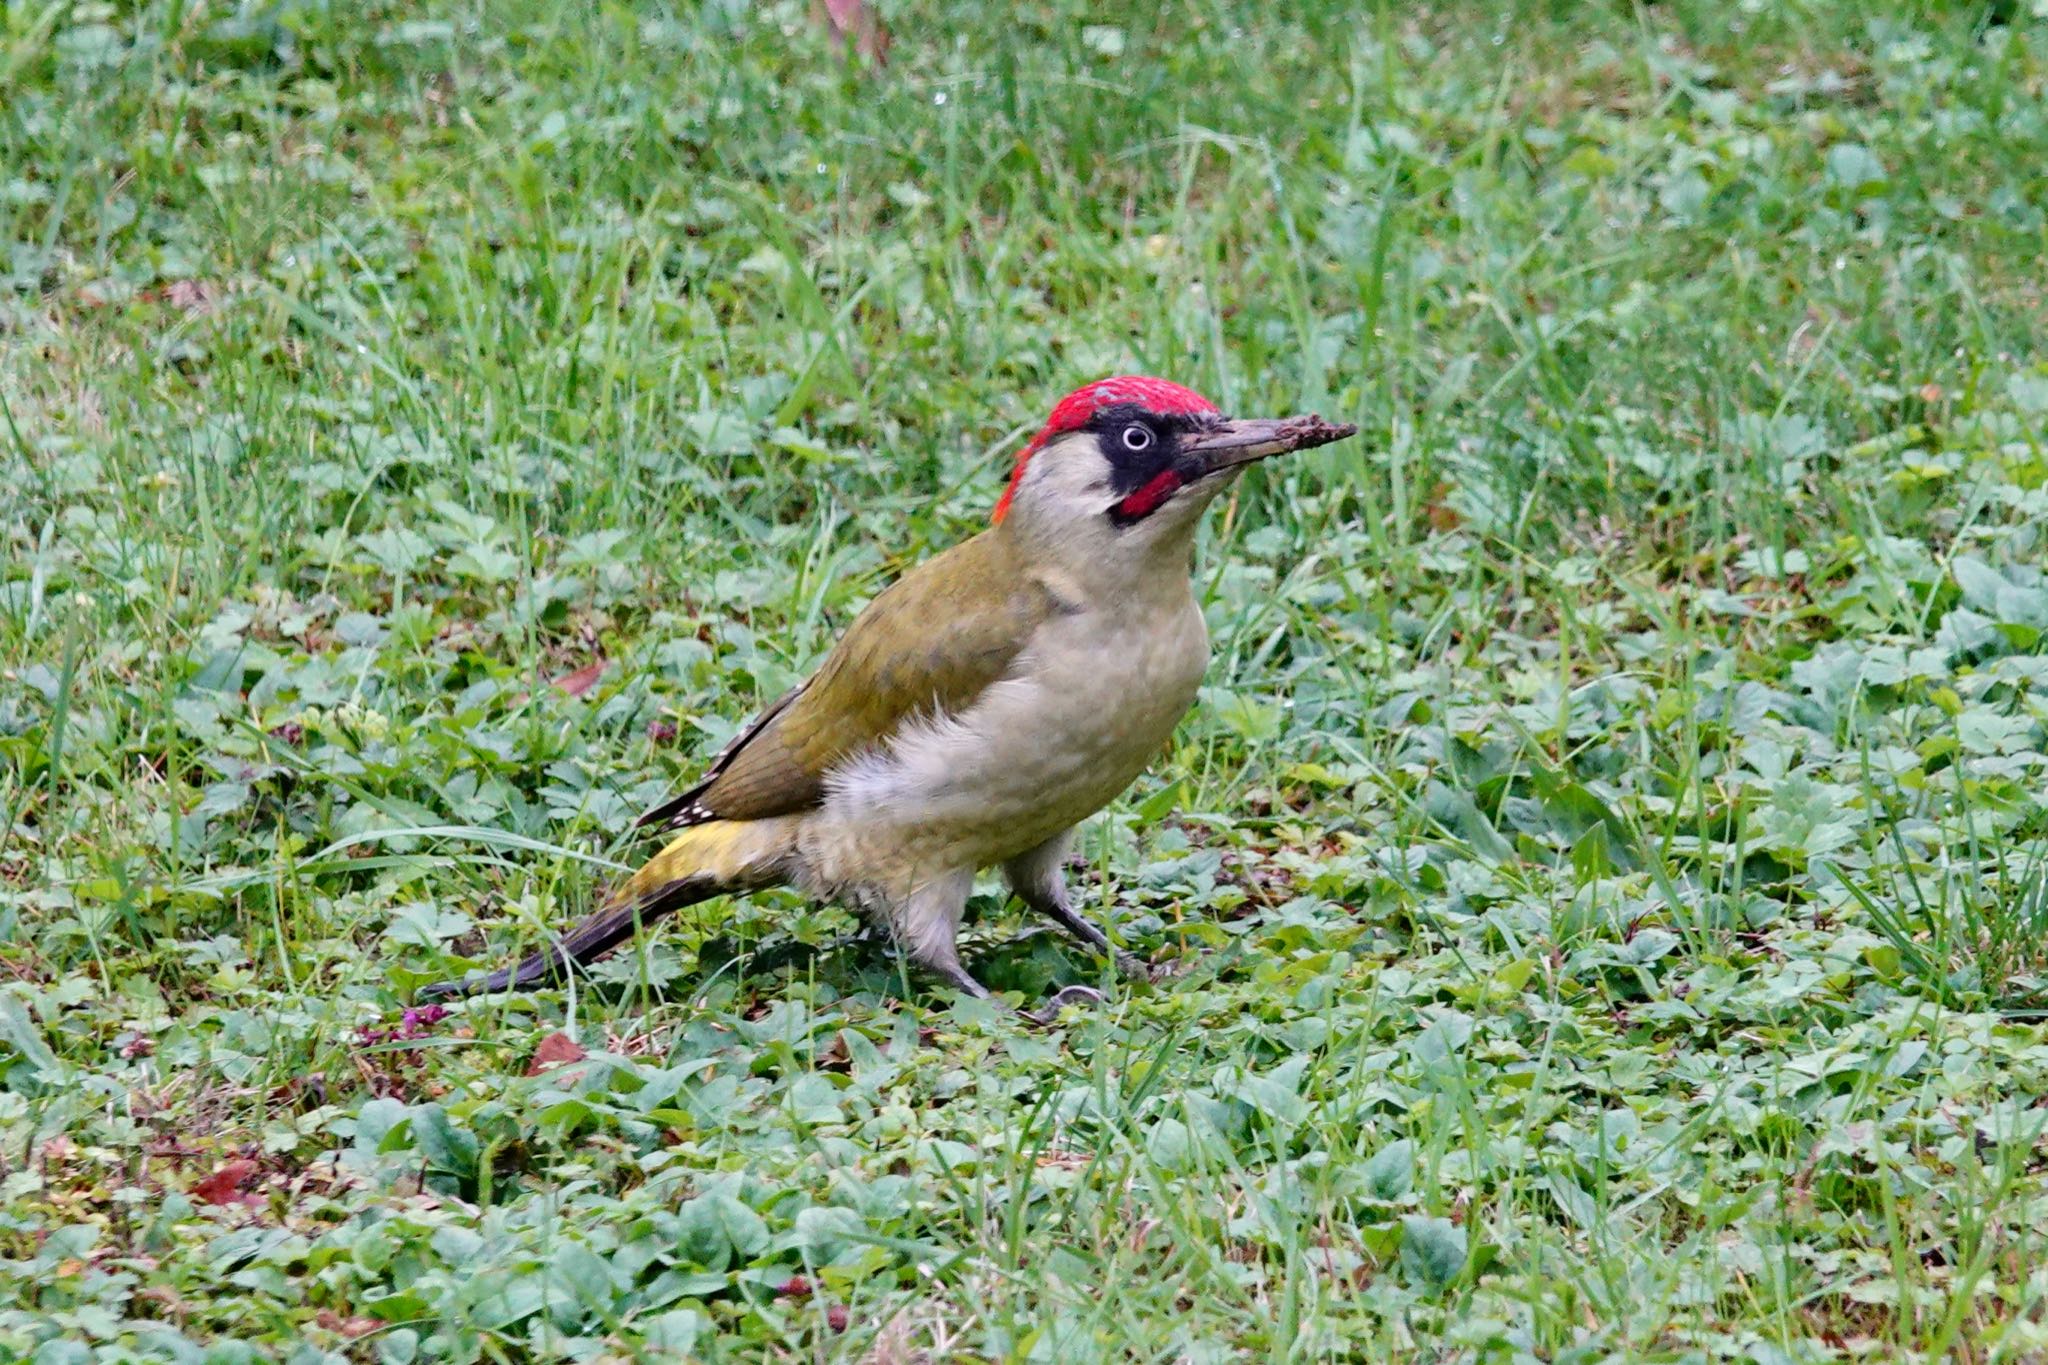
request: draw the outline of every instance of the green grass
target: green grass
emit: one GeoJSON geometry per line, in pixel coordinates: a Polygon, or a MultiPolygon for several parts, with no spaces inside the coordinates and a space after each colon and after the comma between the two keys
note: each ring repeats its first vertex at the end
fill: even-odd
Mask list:
{"type": "MultiPolygon", "coordinates": [[[[846,61],[796,4],[50,4],[0,3],[0,973],[0,1357],[13,1358],[1127,1360],[2040,1360],[2047,1351],[2048,824],[2047,453],[2048,19],[2040,4],[1464,5],[882,6],[895,46],[880,73],[846,61]],[[1365,436],[1257,474],[1210,520],[1199,561],[1216,662],[1172,754],[1087,833],[1088,901],[1133,947],[1200,963],[1040,1034],[830,943],[851,921],[775,896],[699,907],[580,986],[403,1022],[415,986],[531,948],[643,851],[629,824],[809,665],[880,584],[983,522],[1020,438],[1066,388],[1125,367],[1171,375],[1246,413],[1319,409],[1365,436]],[[589,1055],[571,1070],[528,1074],[541,1040],[564,1031],[589,1055]],[[551,684],[604,659],[588,691],[551,684]]],[[[969,937],[973,969],[1020,999],[1102,972],[989,890],[969,937]]]]}

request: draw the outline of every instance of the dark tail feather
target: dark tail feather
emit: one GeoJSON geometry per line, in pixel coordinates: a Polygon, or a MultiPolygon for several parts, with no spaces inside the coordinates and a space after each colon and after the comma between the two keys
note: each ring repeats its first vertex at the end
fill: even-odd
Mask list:
{"type": "Polygon", "coordinates": [[[717,821],[696,825],[677,835],[614,892],[602,908],[545,949],[531,955],[512,968],[467,981],[438,983],[420,992],[426,999],[534,986],[585,964],[631,936],[639,926],[652,923],[675,910],[723,892],[752,890],[778,880],[794,845],[795,825],[789,820],[717,821]]]}
{"type": "Polygon", "coordinates": [[[642,927],[656,922],[676,910],[717,895],[723,888],[715,877],[693,876],[674,880],[632,900],[598,910],[546,948],[525,956],[516,966],[465,980],[433,983],[419,990],[419,999],[426,1000],[530,988],[568,974],[572,967],[582,967],[631,937],[642,927]]]}

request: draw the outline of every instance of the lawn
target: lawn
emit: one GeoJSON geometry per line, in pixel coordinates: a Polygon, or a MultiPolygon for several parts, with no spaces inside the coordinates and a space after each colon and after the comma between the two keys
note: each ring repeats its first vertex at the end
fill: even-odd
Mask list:
{"type": "Polygon", "coordinates": [[[2048,1360],[2048,581],[2040,568],[2048,516],[2048,3],[1742,3],[882,5],[887,65],[847,58],[797,0],[0,4],[0,1359],[83,1360],[2048,1360]],[[630,826],[806,669],[892,575],[983,525],[1017,446],[1067,388],[1125,368],[1171,376],[1246,414],[1317,409],[1362,437],[1255,472],[1209,519],[1197,560],[1215,652],[1201,705],[1148,776],[1086,830],[1086,906],[1178,979],[1130,987],[986,886],[971,908],[969,967],[1016,1002],[1080,981],[1110,997],[1037,1030],[838,941],[854,922],[779,894],[696,906],[573,986],[409,1011],[417,987],[533,948],[650,848],[630,826]]]}

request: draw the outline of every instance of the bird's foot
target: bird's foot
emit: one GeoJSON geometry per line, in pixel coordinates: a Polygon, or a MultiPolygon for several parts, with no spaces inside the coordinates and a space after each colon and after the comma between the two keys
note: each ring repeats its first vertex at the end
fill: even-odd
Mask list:
{"type": "Polygon", "coordinates": [[[1064,1007],[1070,1004],[1102,1005],[1106,1000],[1100,992],[1088,986],[1070,985],[1053,992],[1039,1009],[1034,1011],[1020,1011],[1020,1017],[1042,1026],[1050,1025],[1056,1021],[1064,1007]]]}
{"type": "Polygon", "coordinates": [[[1129,952],[1118,952],[1115,957],[1117,969],[1127,980],[1146,983],[1161,983],[1188,974],[1206,954],[1206,949],[1160,959],[1148,959],[1129,952]]]}
{"type": "Polygon", "coordinates": [[[1155,983],[1172,978],[1185,968],[1185,963],[1179,959],[1170,959],[1163,961],[1150,960],[1127,951],[1120,951],[1115,954],[1115,963],[1121,975],[1134,982],[1155,983]]]}

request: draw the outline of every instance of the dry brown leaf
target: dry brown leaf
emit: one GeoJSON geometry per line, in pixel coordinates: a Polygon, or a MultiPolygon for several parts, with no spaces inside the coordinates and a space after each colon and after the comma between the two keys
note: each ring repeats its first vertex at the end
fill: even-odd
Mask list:
{"type": "Polygon", "coordinates": [[[530,1063],[526,1075],[537,1075],[554,1067],[582,1060],[587,1055],[584,1049],[565,1033],[557,1032],[550,1034],[541,1041],[530,1063]]]}
{"type": "Polygon", "coordinates": [[[255,1161],[245,1158],[235,1158],[224,1163],[192,1186],[190,1193],[203,1203],[211,1205],[261,1204],[261,1197],[243,1192],[243,1186],[258,1173],[259,1167],[255,1161]]]}
{"type": "Polygon", "coordinates": [[[608,666],[608,660],[600,658],[591,663],[553,680],[553,686],[569,697],[581,697],[590,690],[601,677],[608,666]]]}

